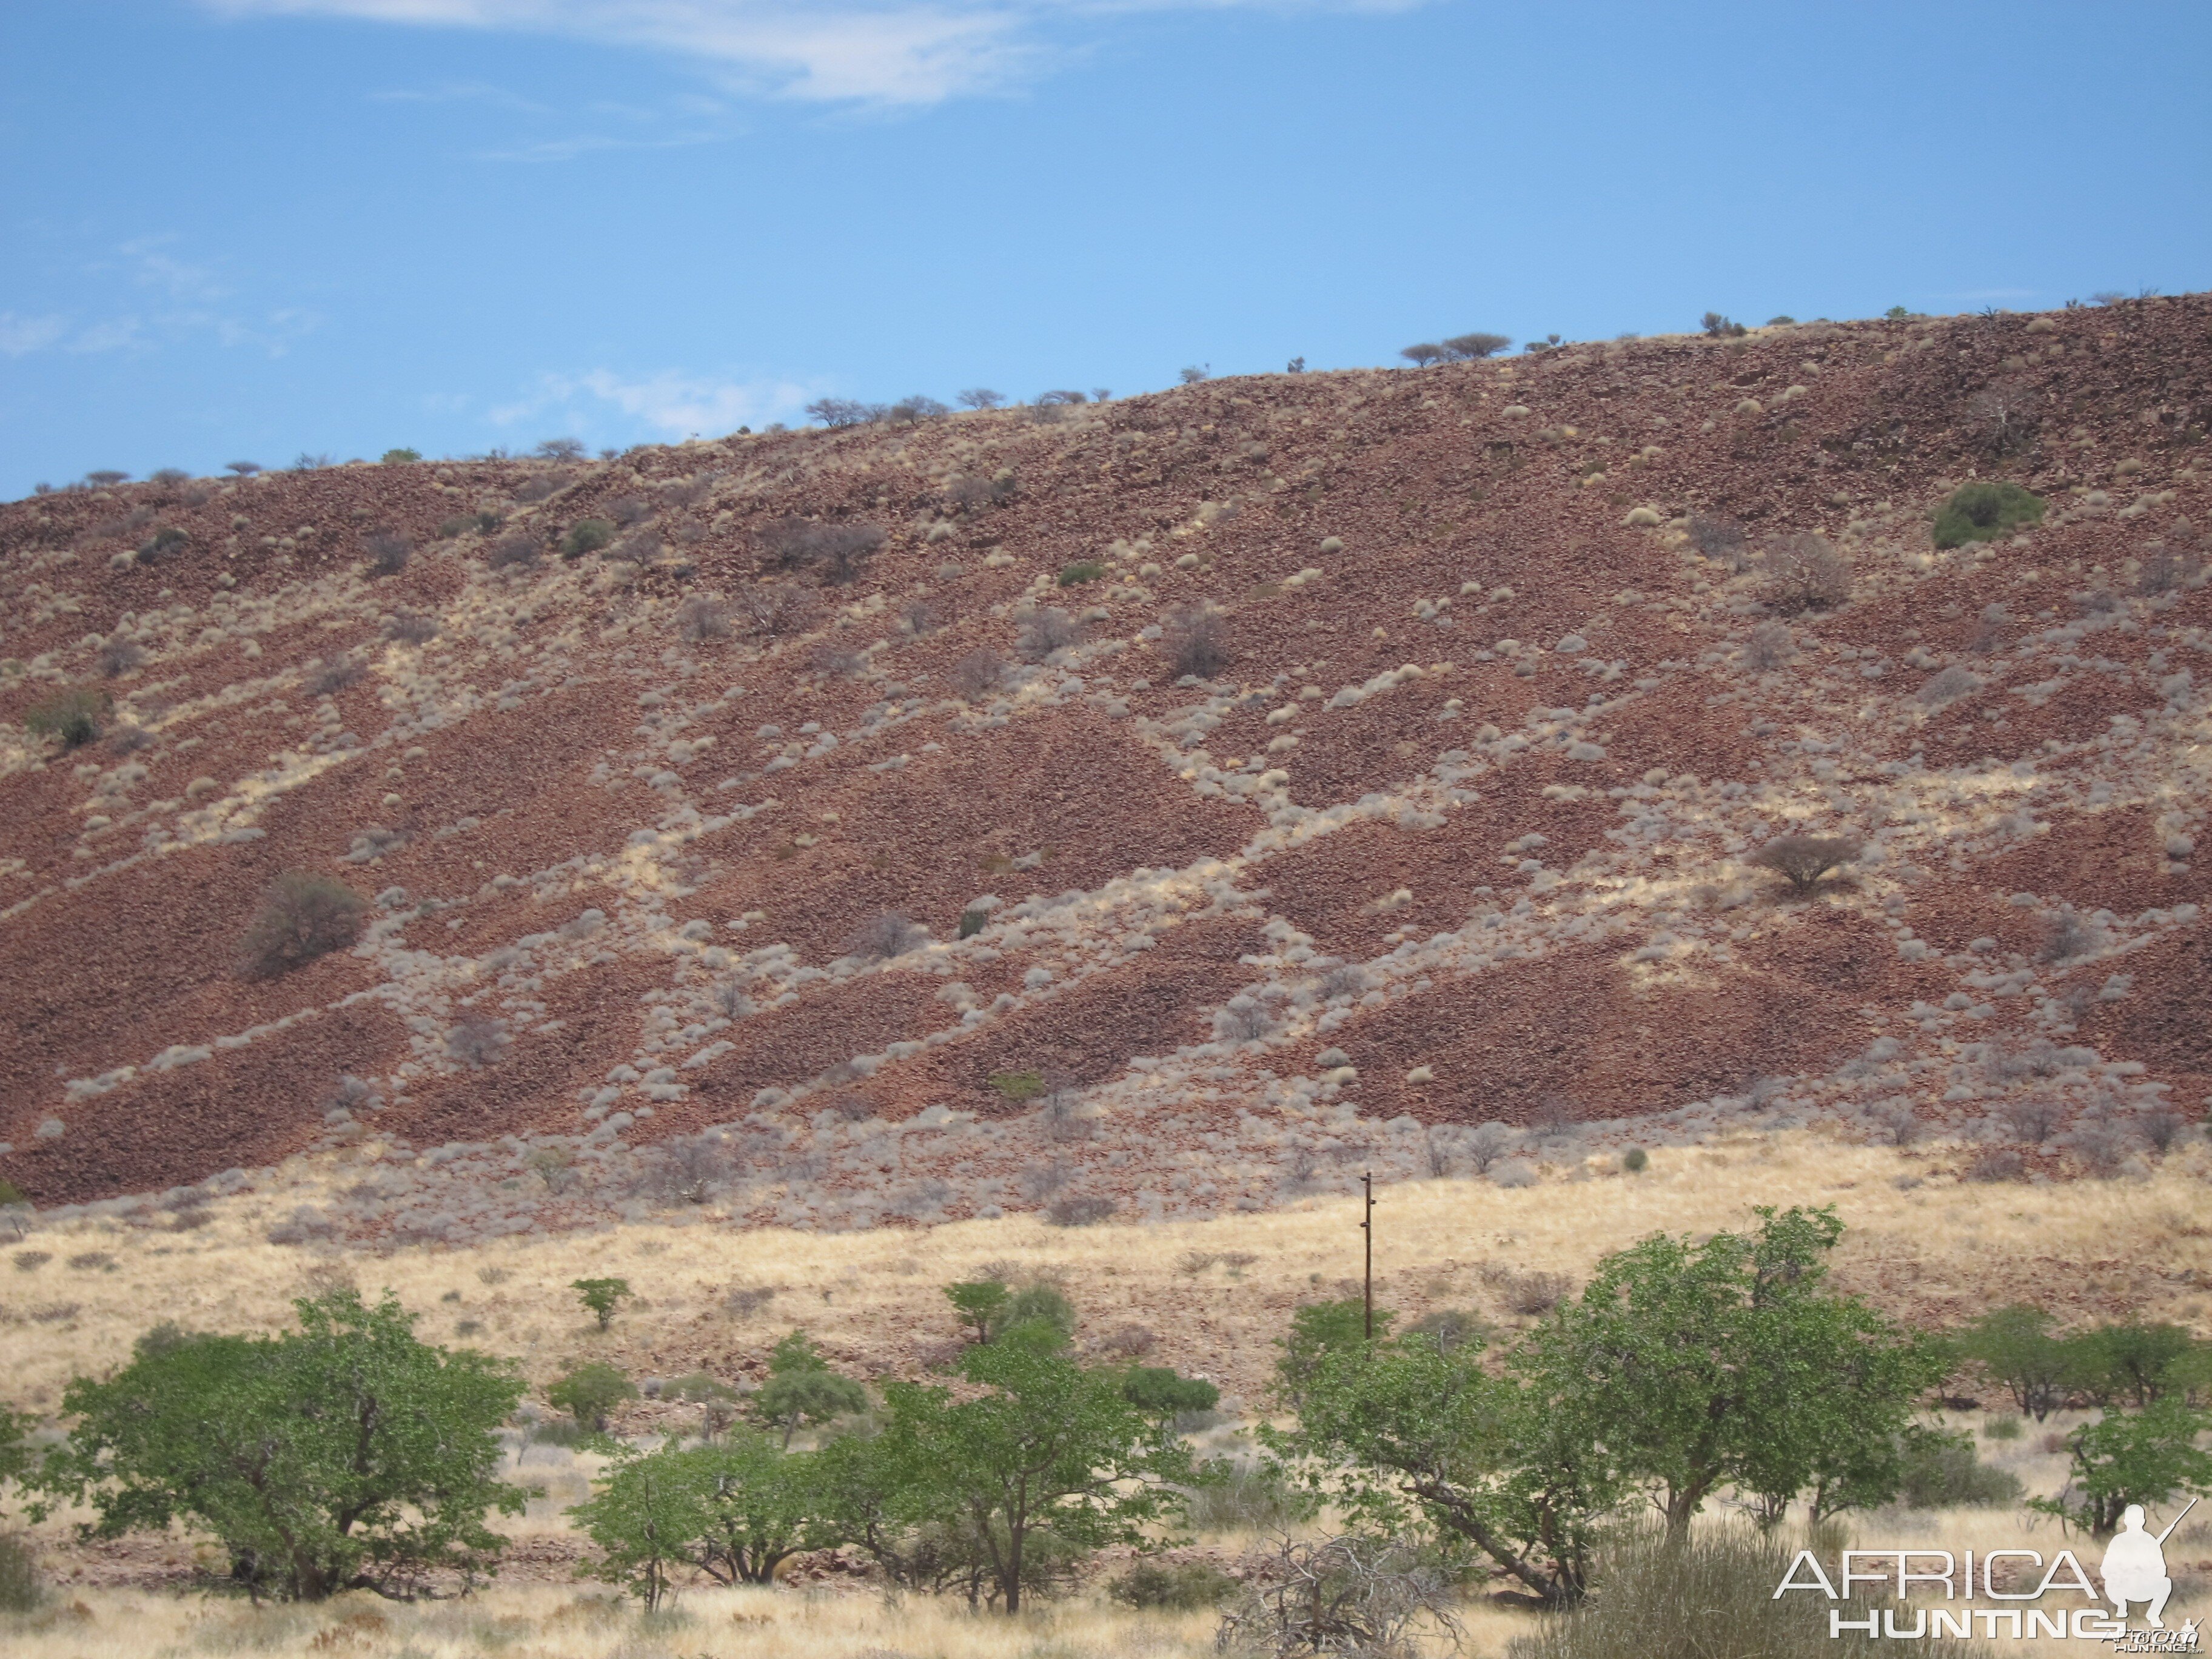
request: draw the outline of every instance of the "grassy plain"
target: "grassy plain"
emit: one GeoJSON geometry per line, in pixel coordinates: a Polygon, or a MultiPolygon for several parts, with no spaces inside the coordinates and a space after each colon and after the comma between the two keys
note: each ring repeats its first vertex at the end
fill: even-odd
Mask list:
{"type": "MultiPolygon", "coordinates": [[[[1328,1198],[1285,1211],[1143,1227],[1053,1228],[1027,1216],[935,1227],[833,1234],[731,1230],[695,1213],[597,1231],[373,1255],[268,1243],[273,1206],[247,1194],[209,1206],[205,1224],[179,1233],[105,1218],[42,1225],[0,1257],[0,1298],[9,1359],[0,1398],[51,1414],[69,1377],[119,1364],[137,1335],[164,1319],[201,1329],[275,1328],[289,1318],[289,1298],[334,1277],[395,1293],[421,1316],[423,1336],[519,1356],[535,1391],[580,1358],[605,1358],[641,1377],[702,1369],[732,1379],[756,1367],[778,1334],[803,1324],[841,1366],[867,1376],[910,1368],[957,1333],[940,1285],[988,1273],[1060,1283],[1083,1312],[1079,1340],[1097,1345],[1139,1328],[1154,1360],[1213,1376],[1243,1414],[1257,1413],[1276,1338],[1297,1301],[1358,1292],[1358,1201],[1328,1198]],[[603,1334],[577,1304],[572,1279],[624,1276],[637,1292],[603,1334]]],[[[1472,1309],[1504,1333],[1529,1322],[1546,1274],[1578,1285],[1600,1256],[1658,1230],[1696,1233],[1745,1224],[1757,1205],[1835,1204],[1848,1224],[1838,1276],[1899,1316],[1941,1326],[2001,1302],[2032,1297],[2066,1316],[2165,1317],[2207,1333],[2212,1261],[2203,1148],[2181,1152],[2146,1180],[2033,1185],[1960,1183],[1956,1148],[1871,1148],[1794,1132],[1657,1152],[1632,1176],[1611,1163],[1550,1170],[1536,1187],[1506,1190],[1480,1181],[1430,1181],[1384,1188],[1376,1211],[1377,1303],[1410,1318],[1443,1306],[1472,1309]]],[[[1133,1613],[1089,1592],[1018,1620],[973,1616],[955,1601],[885,1602],[863,1588],[687,1592],[673,1620],[647,1620],[605,1590],[568,1583],[560,1560],[459,1603],[410,1608],[350,1600],[320,1609],[266,1610],[106,1583],[51,1522],[40,1538],[58,1593],[46,1612],[8,1631],[8,1650],[33,1659],[253,1651],[419,1659],[495,1652],[541,1659],[687,1659],[690,1656],[1095,1659],[1210,1651],[1210,1614],[1133,1613]]],[[[1857,1522],[1859,1543],[2055,1548],[2057,1526],[2014,1510],[1884,1513],[1857,1522]]],[[[547,1490],[511,1529],[551,1541],[567,1532],[561,1510],[586,1494],[594,1460],[540,1447],[514,1471],[547,1490]]],[[[2063,1464],[2045,1444],[2057,1421],[1980,1449],[2015,1468],[2031,1492],[2056,1489],[2063,1464]]],[[[1464,1651],[1499,1655],[1522,1615],[1477,1607],[1464,1651]]],[[[626,1430],[683,1426],[689,1408],[642,1402],[626,1430]]],[[[2201,1601],[2207,1563],[2183,1568],[2181,1603],[2201,1601]]],[[[2200,1523],[2183,1534],[2184,1556],[2207,1553],[2212,1533],[2200,1523]]],[[[1237,1536],[1200,1540],[1233,1551],[1237,1536]]]]}

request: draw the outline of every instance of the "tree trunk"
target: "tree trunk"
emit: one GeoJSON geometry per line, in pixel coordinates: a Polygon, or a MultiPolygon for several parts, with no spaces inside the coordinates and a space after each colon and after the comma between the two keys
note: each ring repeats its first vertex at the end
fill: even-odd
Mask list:
{"type": "Polygon", "coordinates": [[[1696,1486],[1679,1490],[1669,1486],[1662,1509],[1666,1520],[1666,1541],[1671,1547],[1686,1542],[1692,1521],[1702,1504],[1703,1490],[1696,1486]]]}

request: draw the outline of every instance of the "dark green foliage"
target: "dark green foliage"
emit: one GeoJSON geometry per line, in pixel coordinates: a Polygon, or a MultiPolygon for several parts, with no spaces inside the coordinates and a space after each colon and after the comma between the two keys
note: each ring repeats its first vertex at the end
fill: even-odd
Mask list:
{"type": "Polygon", "coordinates": [[[1934,544],[1939,549],[1956,547],[1971,541],[1989,541],[2041,520],[2046,506],[2043,500],[2011,481],[1975,481],[1960,487],[1945,501],[1934,520],[1934,544]]]}
{"type": "Polygon", "coordinates": [[[1069,587],[1097,580],[1107,574],[1105,565],[1095,561],[1076,561],[1065,565],[1058,574],[1057,584],[1063,587],[1069,587]]]}
{"type": "Polygon", "coordinates": [[[1623,1155],[1621,1164],[1623,1170],[1630,1174],[1641,1173],[1649,1166],[1649,1154],[1641,1147],[1632,1146],[1623,1155]]]}
{"type": "Polygon", "coordinates": [[[2201,1379],[2205,1346],[2197,1343],[2186,1330],[2172,1324],[2133,1321],[2094,1328],[2065,1344],[2071,1381],[2100,1406],[2118,1403],[2142,1407],[2201,1379]]]}
{"type": "Polygon", "coordinates": [[[571,1287],[576,1291],[582,1304],[595,1317],[600,1330],[608,1328],[620,1302],[633,1294],[626,1279],[611,1277],[582,1279],[572,1282],[571,1287]]]}
{"type": "Polygon", "coordinates": [[[2050,1316],[2024,1304],[2013,1304],[1989,1311],[1954,1337],[1952,1345],[1959,1358],[1978,1368],[1989,1379],[2009,1393],[2016,1409],[2041,1421],[2063,1402],[2071,1361],[2063,1342],[2051,1334],[2050,1316]]]}
{"type": "Polygon", "coordinates": [[[1035,1098],[1044,1092],[1045,1080],[1041,1072],[1031,1070],[992,1074],[988,1079],[990,1086],[1009,1101],[1018,1103],[1035,1098]]]}
{"type": "Polygon", "coordinates": [[[740,1431],[721,1444],[681,1449],[674,1441],[651,1453],[623,1449],[592,1499],[568,1511],[604,1553],[595,1576],[624,1584],[653,1609],[668,1595],[672,1569],[685,1565],[724,1584],[771,1583],[776,1568],[794,1553],[832,1547],[843,1540],[825,1502],[832,1494],[818,1474],[815,1454],[782,1452],[757,1434],[740,1431]]]}
{"type": "Polygon", "coordinates": [[[0,1208],[23,1205],[28,1202],[25,1194],[10,1182],[0,1176],[0,1208]]]}
{"type": "Polygon", "coordinates": [[[380,458],[382,465],[394,465],[420,462],[422,457],[420,452],[411,447],[400,447],[389,449],[380,458]]]}
{"type": "Polygon", "coordinates": [[[1300,1309],[1278,1374],[1300,1412],[1297,1431],[1262,1431],[1270,1445],[1302,1460],[1309,1486],[1368,1524],[1401,1530],[1413,1516],[1484,1554],[1548,1602],[1570,1605],[1584,1595],[1606,1525],[1633,1493],[1647,1493],[1679,1543],[1708,1498],[1726,1486],[1756,1499],[1770,1521],[1805,1494],[1815,1517],[1883,1500],[1897,1489],[1912,1408],[1944,1369],[1936,1345],[1898,1333],[1857,1299],[1826,1289],[1826,1257],[1842,1230],[1832,1210],[1765,1210],[1756,1234],[1720,1233],[1701,1243],[1658,1236],[1605,1259],[1584,1291],[1528,1334],[1498,1370],[1482,1364],[1479,1341],[1449,1343],[1429,1333],[1359,1341],[1354,1302],[1300,1309]]]}
{"type": "Polygon", "coordinates": [[[1211,1412],[1219,1402],[1219,1389],[1203,1379],[1183,1376],[1170,1367],[1133,1367],[1123,1376],[1122,1397],[1152,1422],[1156,1433],[1164,1439],[1172,1434],[1176,1418],[1185,1413],[1211,1412]]]}
{"type": "Polygon", "coordinates": [[[561,552],[563,558],[571,560],[598,551],[612,543],[617,529],[610,521],[595,518],[586,518],[572,526],[562,540],[561,552]]]}
{"type": "Polygon", "coordinates": [[[1297,1382],[1299,1425],[1291,1434],[1263,1427],[1262,1437],[1274,1449],[1300,1460],[1308,1486],[1370,1530],[1401,1535],[1419,1521],[1483,1553],[1547,1603],[1570,1605],[1585,1593],[1603,1525],[1626,1497],[1626,1484],[1612,1461],[1596,1450],[1578,1412],[1561,1407],[1515,1374],[1496,1375],[1482,1364],[1480,1344],[1443,1345],[1427,1334],[1364,1343],[1339,1303],[1302,1310],[1313,1337],[1331,1334],[1333,1341],[1303,1341],[1296,1328],[1285,1361],[1304,1350],[1313,1356],[1297,1382]]]}
{"type": "Polygon", "coordinates": [[[1717,312],[1708,311],[1701,319],[1701,326],[1705,334],[1710,337],[1725,338],[1742,337],[1749,331],[1747,327],[1717,312]]]}
{"type": "Polygon", "coordinates": [[[595,1434],[605,1432],[608,1415],[621,1402],[638,1397],[636,1389],[621,1370],[605,1362],[592,1361],[576,1367],[560,1378],[547,1392],[548,1403],[570,1413],[580,1429],[595,1434]]]}
{"type": "Polygon", "coordinates": [[[1109,1584],[1107,1593],[1110,1600],[1133,1608],[1188,1611],[1220,1605],[1237,1591],[1237,1580],[1205,1560],[1171,1563],[1139,1562],[1109,1584]]]}
{"type": "Polygon", "coordinates": [[[1077,1312],[1065,1294],[1051,1285],[1033,1283],[1012,1293],[994,1317],[990,1331],[994,1340],[1018,1331],[1027,1333],[1032,1340],[1056,1346],[1072,1339],[1077,1322],[1077,1312]]]}
{"type": "Polygon", "coordinates": [[[1059,1348],[1033,1341],[1002,1340],[969,1348],[960,1364],[971,1392],[957,1401],[949,1389],[898,1380],[886,1385],[881,1434],[869,1441],[848,1437],[822,1454],[846,1535],[860,1543],[897,1583],[964,1586],[971,1599],[1018,1613],[1024,1597],[1061,1580],[1082,1553],[1112,1542],[1140,1543],[1181,1506],[1177,1486],[1193,1474],[1185,1449],[1159,1443],[1142,1415],[1122,1397],[1119,1372],[1085,1370],[1059,1348]]]}
{"type": "Polygon", "coordinates": [[[273,1338],[174,1334],[146,1345],[107,1382],[79,1378],[66,1389],[62,1408],[76,1426],[36,1480],[46,1501],[88,1504],[98,1516],[80,1535],[103,1539],[182,1523],[215,1535],[229,1555],[234,1577],[252,1594],[315,1601],[354,1586],[410,1595],[431,1570],[488,1571],[503,1542],[483,1524],[486,1510],[520,1513],[526,1494],[495,1479],[503,1455],[497,1428],[514,1412],[522,1389],[511,1364],[470,1352],[450,1352],[416,1340],[411,1316],[391,1296],[372,1308],[350,1289],[295,1303],[301,1329],[273,1338]]]}
{"type": "Polygon", "coordinates": [[[2136,1413],[2104,1410],[2098,1422],[2076,1428],[2068,1437],[2070,1478],[2056,1498],[2031,1498],[2028,1507],[2061,1516],[2087,1531],[2100,1535],[2114,1532],[2129,1504],[2158,1505],[2179,1493],[2212,1494],[2212,1454],[2199,1448],[2196,1441],[2212,1424],[2212,1415],[2191,1408],[2181,1399],[2169,1395],[2136,1413]]]}
{"type": "Polygon", "coordinates": [[[334,878],[295,870],[281,875],[265,893],[261,906],[241,943],[241,968],[248,977],[273,977],[352,944],[359,933],[368,902],[334,878]]]}
{"type": "Polygon", "coordinates": [[[699,1527],[696,1486],[671,1455],[642,1455],[628,1447],[617,1449],[615,1460],[592,1498],[567,1512],[601,1552],[600,1559],[585,1571],[604,1581],[620,1583],[642,1601],[647,1611],[657,1611],[672,1591],[673,1573],[688,1564],[686,1547],[699,1527]]]}
{"type": "Polygon", "coordinates": [[[1720,1233],[1701,1244],[1656,1237],[1607,1258],[1581,1297],[1531,1334],[1515,1364],[1561,1417],[1581,1417],[1592,1443],[1604,1446],[1626,1480],[1650,1492],[1679,1540],[1707,1498],[1723,1484],[1765,1496],[1774,1508],[1808,1488],[1815,1515],[1880,1501],[1897,1480],[1892,1453],[1920,1395],[1939,1381],[1944,1362],[1934,1344],[1901,1334],[1856,1297],[1827,1292],[1826,1258],[1843,1231],[1832,1210],[1763,1210],[1757,1234],[1720,1233]]]}
{"type": "Polygon", "coordinates": [[[1923,1431],[1910,1437],[1902,1462],[1902,1479],[1897,1492],[1898,1501],[1915,1509],[1961,1507],[2006,1508],[2018,1503],[2022,1496],[2022,1483],[2011,1472],[1980,1463],[1970,1437],[1923,1431]]]}
{"type": "Polygon", "coordinates": [[[988,1340],[994,1322],[1003,1310],[1012,1294],[1006,1285],[994,1279],[952,1284],[944,1287],[945,1293],[966,1326],[972,1327],[977,1342],[988,1340]]]}
{"type": "Polygon", "coordinates": [[[968,909],[962,912],[957,925],[957,938],[963,939],[980,933],[989,924],[988,911],[979,909],[968,909]]]}
{"type": "Polygon", "coordinates": [[[33,736],[58,738],[64,749],[75,749],[96,741],[110,703],[106,695],[92,688],[70,688],[33,705],[23,718],[26,727],[33,736]]]}
{"type": "MultiPolygon", "coordinates": [[[[1293,1311],[1290,1334],[1279,1344],[1283,1350],[1275,1366],[1277,1388],[1285,1401],[1295,1408],[1301,1401],[1304,1385],[1328,1355],[1352,1349],[1365,1340],[1365,1316],[1364,1303],[1356,1297],[1303,1305],[1293,1311]]],[[[1373,1320],[1376,1339],[1385,1338],[1395,1315],[1378,1309],[1373,1320]]]]}
{"type": "Polygon", "coordinates": [[[1862,1621],[1884,1604],[1868,1601],[1862,1585],[1850,1601],[1832,1601],[1820,1594],[1772,1595],[1789,1571],[1797,1542],[1732,1528],[1701,1531],[1686,1541],[1670,1545],[1657,1535],[1638,1538],[1607,1563],[1600,1595],[1565,1617],[1542,1621],[1507,1645],[1508,1659],[1965,1659],[1977,1650],[1952,1640],[1867,1638],[1861,1631],[1830,1637],[1829,1613],[1834,1609],[1844,1620],[1862,1621]]]}
{"type": "Polygon", "coordinates": [[[776,1344],[771,1353],[767,1380],[754,1398],[753,1409],[764,1425],[781,1432],[786,1449],[801,1423],[817,1426],[867,1409],[867,1393],[860,1384],[833,1370],[805,1332],[794,1330],[776,1344]]]}

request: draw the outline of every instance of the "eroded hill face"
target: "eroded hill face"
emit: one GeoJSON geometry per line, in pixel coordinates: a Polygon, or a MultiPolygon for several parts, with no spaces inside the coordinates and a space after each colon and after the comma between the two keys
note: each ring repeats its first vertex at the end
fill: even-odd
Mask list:
{"type": "Polygon", "coordinates": [[[1360,1170],[1427,1174],[1702,1134],[1724,1121],[1825,1121],[1860,1139],[1958,1133],[2027,1169],[2108,1168],[2159,1152],[2212,1090],[2197,844],[2205,805],[2212,301],[2191,297],[2051,315],[1783,328],[1740,341],[1633,341],[1431,370],[1225,380],[1115,404],[640,450],[611,464],[425,463],[46,495],[0,509],[0,983],[14,1025],[0,1056],[0,1172],[44,1206],[163,1192],[321,1150],[356,1172],[295,1227],[368,1240],[483,1237],[664,1204],[820,1227],[1112,1201],[1126,1214],[1207,1214],[1340,1186],[1360,1170]],[[240,944],[273,881],[301,871],[341,880],[369,902],[356,943],[278,975],[243,972],[240,944]],[[2027,532],[1939,550],[1930,511],[1973,475],[2016,479],[2048,502],[2027,532]],[[1802,897],[1750,858],[1783,833],[1854,838],[1862,855],[1802,897]],[[108,699],[99,739],[70,750],[24,724],[70,686],[108,699]],[[1791,554],[1848,564],[1834,604],[1789,590],[1791,554]]]}

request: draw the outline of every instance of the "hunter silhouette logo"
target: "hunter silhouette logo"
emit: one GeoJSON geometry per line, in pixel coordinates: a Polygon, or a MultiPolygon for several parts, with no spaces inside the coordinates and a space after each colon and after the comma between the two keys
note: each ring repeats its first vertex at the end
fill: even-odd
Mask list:
{"type": "Polygon", "coordinates": [[[2039,1551],[2006,1548],[1983,1553],[1978,1573],[1976,1553],[1938,1550],[1846,1550],[1833,1579],[1811,1549],[1798,1551],[1772,1597],[1808,1590],[1833,1601],[1847,1601],[1862,1586],[1887,1589],[1895,1605],[1830,1609],[1830,1634],[1913,1640],[1932,1637],[2082,1639],[2106,1643],[2122,1651],[2194,1654],[2202,1652],[2196,1620],[2170,1631],[2162,1618],[2173,1589],[2162,1547],[2198,1501],[2193,1498],[2161,1532],[2148,1532],[2143,1506],[2130,1504],[2100,1562],[2102,1596],[2072,1549],[2060,1549],[2047,1563],[2039,1551]],[[2126,1621],[2132,1605],[2143,1607],[2144,1626],[2131,1629],[2126,1621]],[[2045,1596],[2076,1596],[2084,1606],[2043,1605],[2045,1596]],[[1910,1605],[1917,1586],[1921,1604],[1910,1605]],[[2006,1588],[2033,1582],[2033,1589],[2006,1588]],[[1999,1605],[1966,1606],[1976,1600],[1999,1605]]]}
{"type": "Polygon", "coordinates": [[[2154,1537],[2145,1531],[2145,1512],[2142,1505],[2130,1504],[2124,1512],[2121,1528],[2108,1545],[2101,1566],[2106,1597],[2124,1622],[2130,1601],[2147,1601],[2146,1621],[2152,1629],[2164,1629],[2162,1613],[2173,1586],[2162,1555],[2164,1542],[2199,1501],[2193,1497],[2175,1520],[2154,1537]]]}

